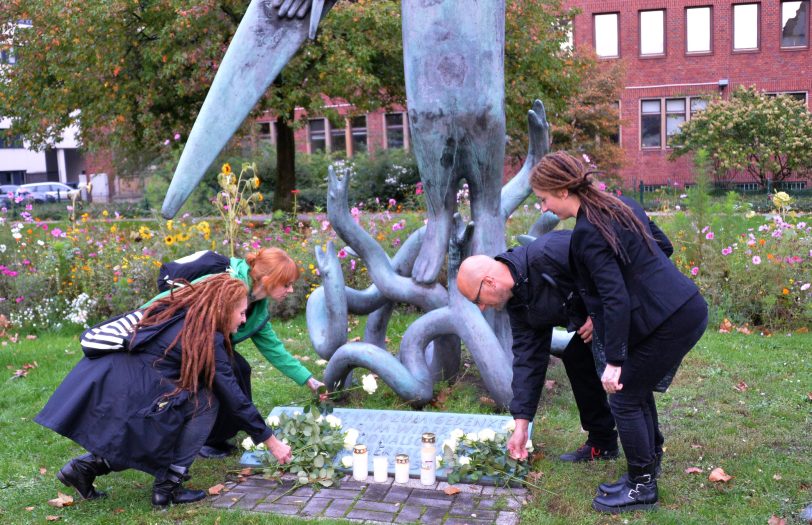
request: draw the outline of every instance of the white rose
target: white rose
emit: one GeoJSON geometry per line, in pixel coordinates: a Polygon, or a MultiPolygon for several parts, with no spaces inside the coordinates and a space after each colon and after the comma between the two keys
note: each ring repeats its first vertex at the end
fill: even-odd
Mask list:
{"type": "Polygon", "coordinates": [[[509,421],[505,423],[504,427],[503,427],[505,431],[509,432],[513,432],[515,429],[516,425],[515,420],[509,420],[509,421]]]}
{"type": "Polygon", "coordinates": [[[295,411],[293,412],[292,413],[292,417],[297,417],[303,414],[302,413],[301,411],[295,411]]]}
{"type": "Polygon", "coordinates": [[[345,455],[341,460],[342,465],[346,468],[351,468],[353,464],[353,456],[349,455],[345,455]]]}
{"type": "Polygon", "coordinates": [[[371,395],[376,391],[378,387],[377,383],[373,374],[367,374],[362,376],[362,387],[364,391],[371,395]]]}
{"type": "Polygon", "coordinates": [[[466,465],[470,464],[471,460],[469,457],[465,456],[462,456],[458,458],[458,463],[461,465],[466,465]]]}
{"type": "Polygon", "coordinates": [[[495,438],[495,433],[491,428],[487,428],[481,430],[478,435],[480,441],[484,442],[493,441],[495,438]]]}
{"type": "Polygon", "coordinates": [[[453,430],[452,430],[450,434],[450,437],[456,440],[458,440],[462,438],[465,434],[463,430],[458,428],[453,430]]]}
{"type": "Polygon", "coordinates": [[[266,422],[268,426],[273,427],[278,427],[280,424],[280,419],[278,416],[272,415],[267,418],[266,422]]]}
{"type": "Polygon", "coordinates": [[[242,442],[241,444],[244,449],[249,451],[254,449],[255,445],[253,441],[250,437],[246,437],[242,442]]]}
{"type": "Polygon", "coordinates": [[[533,445],[532,440],[528,439],[528,440],[525,447],[528,452],[532,452],[534,449],[533,445]]]}
{"type": "Polygon", "coordinates": [[[325,421],[329,424],[331,428],[340,428],[342,424],[341,420],[337,417],[331,414],[325,417],[325,421]]]}
{"type": "Polygon", "coordinates": [[[444,451],[447,447],[452,453],[456,451],[457,443],[457,441],[453,439],[448,439],[443,442],[443,446],[442,448],[444,451]]]}
{"type": "Polygon", "coordinates": [[[347,430],[344,441],[344,448],[347,450],[352,450],[359,436],[359,431],[353,428],[347,430]]]}
{"type": "Polygon", "coordinates": [[[435,459],[437,467],[438,466],[440,466],[442,464],[443,460],[443,456],[439,455],[437,455],[435,459]]]}
{"type": "Polygon", "coordinates": [[[465,439],[470,442],[475,443],[479,441],[479,440],[478,436],[476,432],[472,432],[465,435],[465,439]]]}
{"type": "Polygon", "coordinates": [[[259,451],[263,451],[267,449],[266,448],[265,443],[259,443],[259,444],[255,446],[255,449],[259,451]]]}
{"type": "Polygon", "coordinates": [[[321,415],[316,419],[316,423],[322,423],[324,421],[324,417],[321,415]]]}
{"type": "Polygon", "coordinates": [[[319,366],[325,366],[327,363],[327,361],[323,359],[319,359],[315,361],[315,364],[319,366]]]}

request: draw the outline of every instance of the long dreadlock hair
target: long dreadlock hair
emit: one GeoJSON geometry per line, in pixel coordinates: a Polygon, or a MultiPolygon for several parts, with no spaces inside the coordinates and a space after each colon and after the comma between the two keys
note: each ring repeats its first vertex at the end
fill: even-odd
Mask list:
{"type": "Polygon", "coordinates": [[[224,335],[224,344],[229,355],[233,355],[230,339],[229,326],[230,316],[241,300],[247,298],[248,289],[243,282],[225,273],[216,275],[196,283],[173,289],[170,295],[156,301],[147,308],[136,329],[160,324],[182,311],[186,312],[183,327],[176,337],[164,351],[164,355],[174,348],[179,340],[181,345],[181,371],[176,390],[185,389],[197,394],[202,376],[204,385],[211,389],[215,374],[215,331],[224,335]]]}
{"type": "Polygon", "coordinates": [[[650,251],[654,252],[654,240],[648,229],[628,206],[615,196],[600,190],[593,186],[590,176],[597,171],[588,171],[578,159],[563,151],[557,151],[546,156],[531,170],[530,185],[534,190],[556,192],[566,189],[570,193],[575,194],[579,199],[588,221],[594,224],[619,259],[625,263],[629,263],[629,257],[622,245],[616,231],[612,226],[613,222],[625,229],[636,233],[645,240],[650,251]]]}

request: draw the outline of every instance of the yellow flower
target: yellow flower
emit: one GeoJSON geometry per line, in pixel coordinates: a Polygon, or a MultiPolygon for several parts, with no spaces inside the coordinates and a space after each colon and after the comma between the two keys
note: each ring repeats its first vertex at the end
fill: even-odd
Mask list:
{"type": "Polygon", "coordinates": [[[112,227],[111,225],[110,232],[112,233],[116,233],[117,229],[117,228],[114,224],[112,227]]]}
{"type": "Polygon", "coordinates": [[[310,263],[312,264],[309,264],[308,268],[311,270],[313,270],[315,268],[314,264],[310,263]]]}
{"type": "Polygon", "coordinates": [[[164,239],[165,244],[168,246],[170,246],[174,244],[175,243],[175,239],[170,235],[167,235],[164,239]]]}
{"type": "Polygon", "coordinates": [[[103,210],[102,214],[104,217],[108,217],[109,216],[109,212],[105,209],[106,210],[103,210]]]}
{"type": "Polygon", "coordinates": [[[253,179],[253,185],[255,189],[259,187],[260,185],[260,180],[256,175],[253,179]]]}
{"type": "Polygon", "coordinates": [[[264,196],[260,193],[258,191],[257,196],[257,198],[259,202],[265,201],[264,200],[264,196]]]}
{"type": "Polygon", "coordinates": [[[139,229],[139,234],[142,238],[146,239],[150,239],[152,237],[152,233],[150,229],[146,226],[141,226],[139,229]]]}
{"type": "Polygon", "coordinates": [[[789,295],[790,292],[789,289],[785,288],[783,288],[782,293],[784,295],[789,295]]]}
{"type": "Polygon", "coordinates": [[[171,220],[167,220],[166,225],[167,229],[170,231],[174,230],[173,229],[173,220],[169,219],[171,220]]]}
{"type": "Polygon", "coordinates": [[[221,169],[222,173],[227,174],[228,174],[232,173],[232,169],[229,163],[224,163],[221,169]]]}

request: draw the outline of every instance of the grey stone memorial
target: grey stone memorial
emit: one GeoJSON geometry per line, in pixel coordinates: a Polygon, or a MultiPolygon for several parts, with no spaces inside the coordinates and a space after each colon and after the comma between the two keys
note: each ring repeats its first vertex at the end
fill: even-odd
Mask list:
{"type": "MultiPolygon", "coordinates": [[[[488,428],[501,433],[506,423],[513,421],[511,416],[413,411],[352,409],[336,408],[332,414],[341,419],[343,431],[353,427],[359,431],[358,443],[367,445],[369,453],[369,471],[372,476],[373,462],[371,458],[377,455],[386,455],[389,460],[389,474],[394,475],[394,459],[397,454],[408,454],[410,458],[410,477],[419,477],[421,437],[424,432],[433,432],[436,436],[437,455],[442,455],[442,445],[454,429],[461,429],[466,433],[476,432],[488,428]]],[[[255,453],[247,452],[242,455],[240,462],[246,466],[258,466],[262,463],[255,453]]],[[[278,416],[284,413],[291,415],[296,411],[301,412],[302,407],[276,407],[271,411],[270,416],[278,416]]],[[[341,458],[352,453],[346,450],[335,459],[335,464],[341,469],[341,458]]],[[[437,478],[442,481],[446,479],[445,469],[441,467],[437,471],[437,478]]],[[[532,423],[528,434],[532,435],[532,423]]]]}

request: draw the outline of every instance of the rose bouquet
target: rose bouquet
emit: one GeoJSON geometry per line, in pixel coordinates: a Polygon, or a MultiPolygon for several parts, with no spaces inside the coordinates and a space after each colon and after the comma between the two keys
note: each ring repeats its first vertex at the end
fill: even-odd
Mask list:
{"type": "MultiPolygon", "coordinates": [[[[530,470],[530,462],[517,460],[508,455],[507,450],[511,421],[501,433],[489,428],[482,429],[478,432],[465,433],[462,429],[453,430],[449,438],[442,443],[442,456],[437,456],[438,464],[446,468],[448,483],[452,484],[464,481],[477,482],[486,477],[492,479],[496,484],[507,485],[513,482],[526,483],[525,478],[530,470]]],[[[532,441],[528,440],[527,445],[528,452],[533,450],[532,441]]]]}

